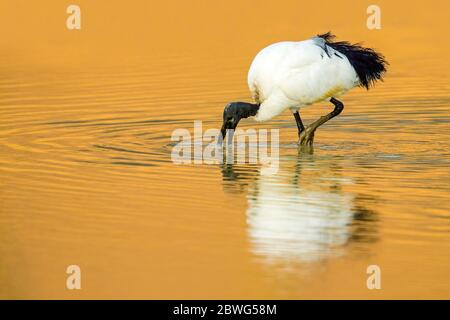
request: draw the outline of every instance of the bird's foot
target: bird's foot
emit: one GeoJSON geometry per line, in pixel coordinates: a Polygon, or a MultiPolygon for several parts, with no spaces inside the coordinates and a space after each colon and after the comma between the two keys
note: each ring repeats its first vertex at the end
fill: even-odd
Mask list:
{"type": "Polygon", "coordinates": [[[306,153],[313,153],[313,146],[315,130],[317,128],[307,127],[299,134],[299,143],[300,149],[306,153]]]}

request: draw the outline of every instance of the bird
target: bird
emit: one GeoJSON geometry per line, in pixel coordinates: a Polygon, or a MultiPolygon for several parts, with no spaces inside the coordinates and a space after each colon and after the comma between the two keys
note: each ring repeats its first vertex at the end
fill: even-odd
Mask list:
{"type": "Polygon", "coordinates": [[[351,43],[347,41],[336,41],[336,36],[329,32],[301,41],[285,41],[272,44],[264,48],[256,55],[251,64],[248,74],[248,86],[255,103],[243,102],[231,102],[226,105],[223,112],[223,123],[219,137],[223,143],[228,131],[230,131],[228,141],[232,140],[232,135],[241,119],[252,117],[258,122],[270,120],[288,109],[293,113],[298,131],[299,145],[308,150],[312,150],[315,132],[317,128],[343,112],[344,104],[338,98],[349,90],[359,86],[369,90],[377,81],[382,80],[387,70],[388,63],[385,56],[371,48],[365,47],[358,43],[351,43]],[[305,127],[300,115],[300,109],[325,100],[329,101],[335,107],[332,111],[305,127]]]}

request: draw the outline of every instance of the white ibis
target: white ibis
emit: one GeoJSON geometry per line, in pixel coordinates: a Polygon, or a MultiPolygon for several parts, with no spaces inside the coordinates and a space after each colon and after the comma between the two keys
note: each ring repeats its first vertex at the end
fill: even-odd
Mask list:
{"type": "Polygon", "coordinates": [[[228,129],[235,130],[240,120],[254,115],[255,121],[266,121],[280,114],[288,108],[293,112],[297,124],[300,145],[312,148],[315,130],[326,122],[340,114],[344,107],[343,103],[335,98],[353,88],[359,86],[369,89],[376,81],[381,79],[386,71],[387,62],[383,55],[370,48],[344,41],[334,41],[335,36],[330,33],[326,33],[307,40],[296,42],[281,42],[273,44],[263,49],[257,54],[252,63],[248,75],[248,83],[252,96],[256,103],[234,102],[227,104],[223,113],[223,124],[221,132],[222,140],[226,135],[228,129]],[[324,100],[330,101],[334,106],[334,110],[314,122],[305,128],[300,117],[299,109],[324,100]]]}

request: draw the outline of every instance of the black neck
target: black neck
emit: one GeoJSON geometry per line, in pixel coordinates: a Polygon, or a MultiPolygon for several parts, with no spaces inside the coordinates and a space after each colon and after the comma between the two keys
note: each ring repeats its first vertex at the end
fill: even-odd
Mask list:
{"type": "Polygon", "coordinates": [[[259,104],[255,104],[244,102],[237,102],[237,109],[236,109],[238,114],[241,119],[243,118],[247,118],[251,116],[255,116],[257,113],[260,107],[260,105],[259,104]]]}

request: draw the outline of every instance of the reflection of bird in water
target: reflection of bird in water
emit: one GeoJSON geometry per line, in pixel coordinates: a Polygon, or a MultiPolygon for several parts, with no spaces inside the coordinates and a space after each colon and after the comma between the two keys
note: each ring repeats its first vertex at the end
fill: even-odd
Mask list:
{"type": "Polygon", "coordinates": [[[247,213],[248,229],[255,253],[274,258],[293,258],[305,261],[310,261],[319,259],[325,255],[330,255],[336,247],[344,245],[349,240],[349,227],[352,222],[353,215],[352,210],[353,196],[349,194],[343,194],[335,190],[310,190],[294,185],[283,185],[283,180],[276,177],[261,176],[258,180],[255,192],[249,196],[247,213]]]}
{"type": "MultiPolygon", "coordinates": [[[[355,183],[350,179],[343,177],[339,167],[334,161],[323,160],[317,161],[305,161],[299,158],[293,167],[283,166],[277,175],[261,175],[255,179],[248,193],[248,205],[247,214],[248,232],[253,252],[270,260],[279,261],[293,260],[306,262],[316,261],[342,253],[347,244],[355,242],[368,242],[376,240],[376,232],[373,225],[376,220],[376,213],[364,207],[364,198],[353,193],[347,193],[343,191],[343,186],[355,183]]],[[[290,165],[285,160],[279,163],[290,165]]]]}
{"type": "Polygon", "coordinates": [[[381,79],[385,71],[387,63],[382,55],[371,49],[347,42],[339,42],[333,41],[334,36],[328,33],[304,41],[296,42],[281,42],[273,44],[260,51],[252,62],[248,75],[248,82],[249,88],[256,103],[236,102],[230,103],[225,107],[223,115],[222,138],[225,138],[228,129],[235,130],[239,122],[243,118],[254,116],[257,121],[266,121],[280,114],[286,109],[290,109],[294,114],[298,129],[300,144],[311,150],[316,129],[324,123],[340,114],[345,106],[336,98],[358,85],[368,89],[376,81],[381,79]],[[298,109],[327,99],[333,104],[334,110],[311,124],[305,128],[300,117],[298,109]]]}

